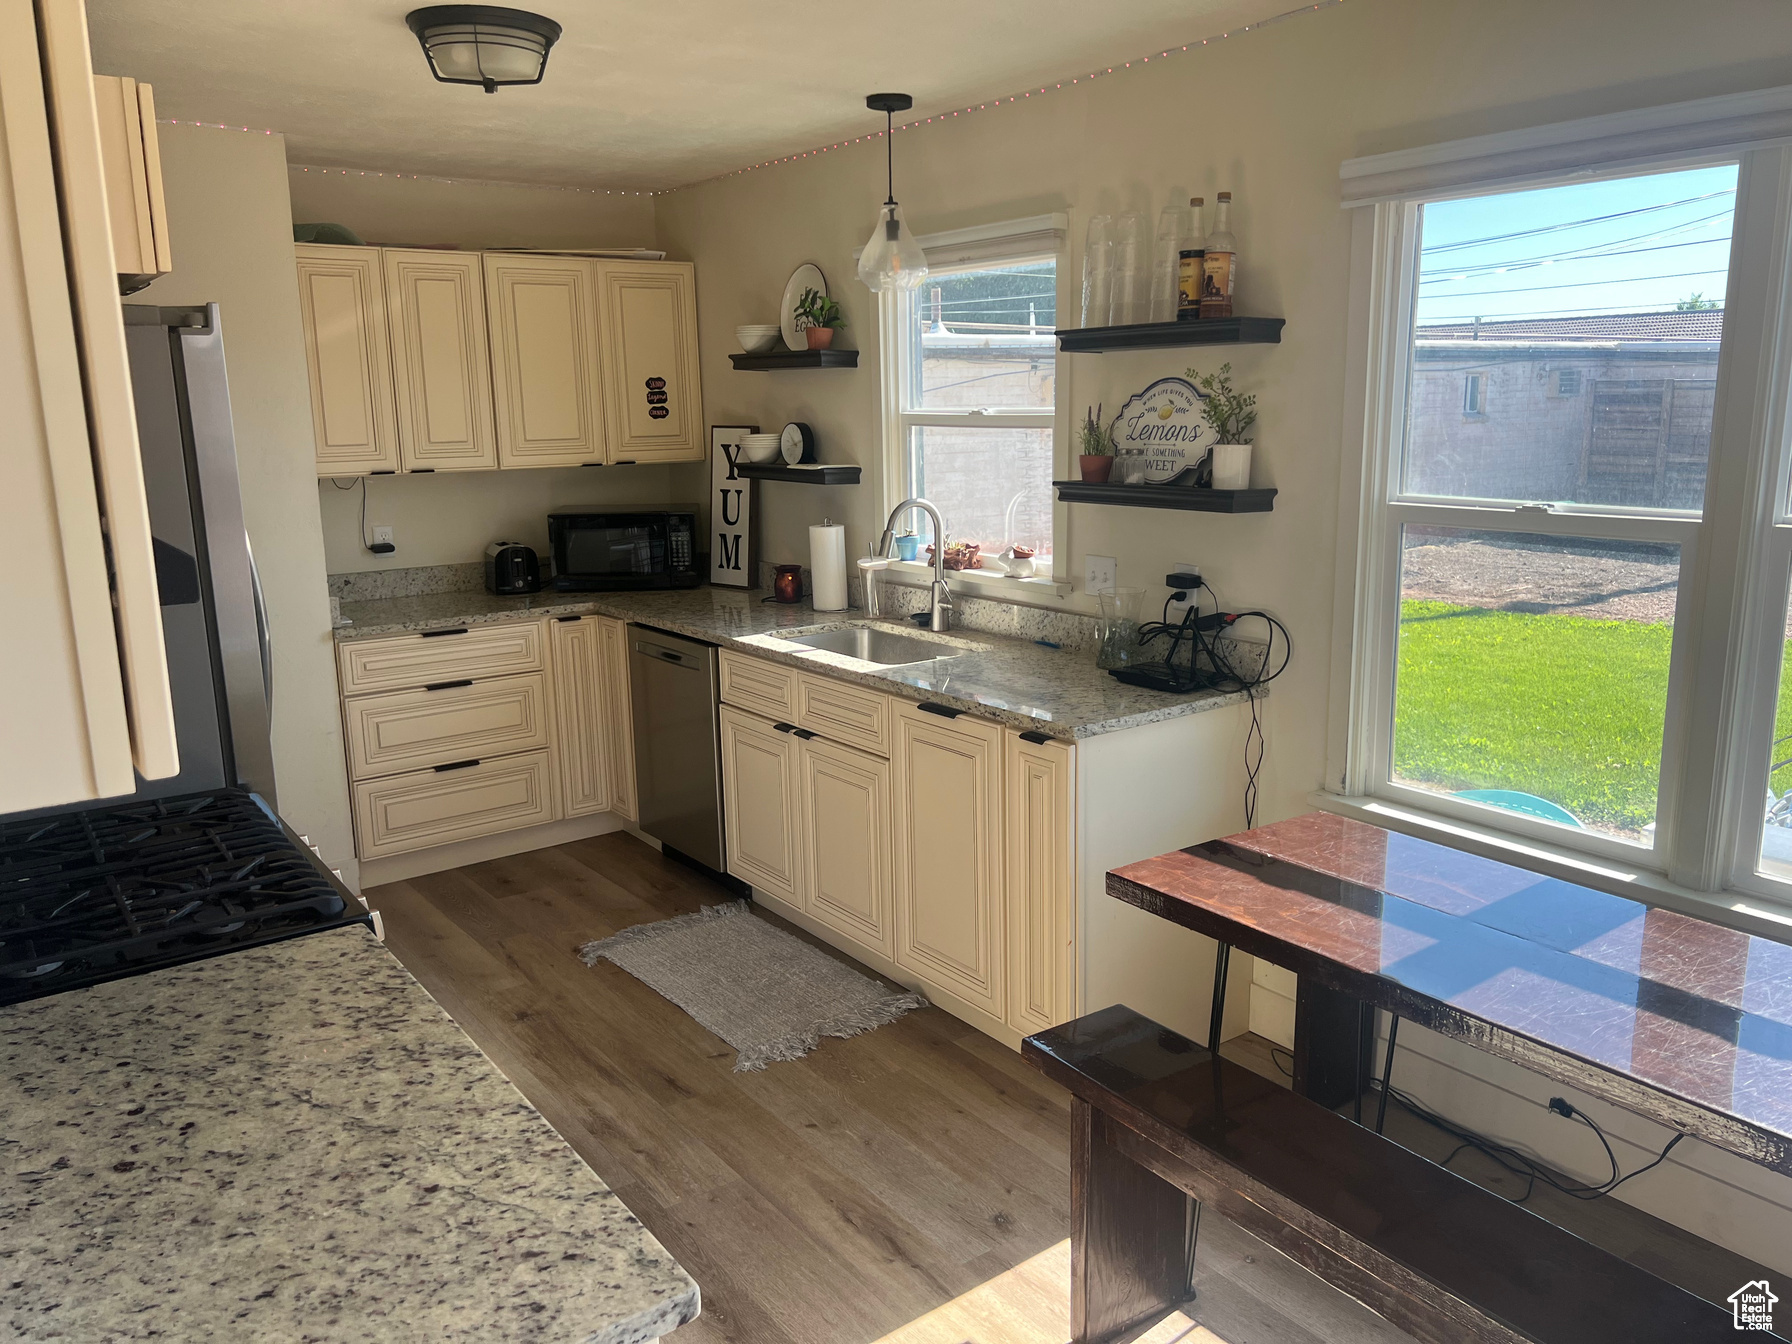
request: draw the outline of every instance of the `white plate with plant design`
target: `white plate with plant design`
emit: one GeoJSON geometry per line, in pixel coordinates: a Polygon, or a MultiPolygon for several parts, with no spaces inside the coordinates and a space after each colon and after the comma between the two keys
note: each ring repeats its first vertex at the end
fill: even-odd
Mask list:
{"type": "Polygon", "coordinates": [[[797,326],[796,307],[806,289],[814,288],[823,296],[828,294],[825,278],[819,267],[806,262],[793,272],[784,291],[780,311],[780,319],[783,337],[788,348],[794,351],[806,350],[808,346],[806,334],[797,326]]]}

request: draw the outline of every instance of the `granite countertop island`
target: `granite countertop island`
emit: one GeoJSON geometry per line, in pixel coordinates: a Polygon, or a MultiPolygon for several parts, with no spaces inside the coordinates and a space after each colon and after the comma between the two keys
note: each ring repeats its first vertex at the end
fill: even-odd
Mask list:
{"type": "Polygon", "coordinates": [[[365,927],[353,926],[0,1009],[0,1330],[7,1339],[77,1341],[550,1341],[629,1344],[655,1339],[698,1315],[698,1286],[365,927]]]}
{"type": "Polygon", "coordinates": [[[818,612],[807,602],[786,605],[765,601],[763,591],[705,587],[687,590],[628,593],[540,593],[524,597],[498,597],[483,591],[459,591],[341,603],[346,624],[334,631],[338,641],[386,637],[425,630],[549,616],[594,614],[632,621],[869,686],[912,699],[943,703],[1025,730],[1036,730],[1064,740],[1083,739],[1245,701],[1245,694],[1208,691],[1175,694],[1126,685],[1096,666],[1092,648],[1051,647],[1038,641],[1057,633],[1053,622],[1089,620],[1011,607],[1021,636],[958,628],[943,636],[920,631],[902,617],[887,618],[893,629],[943,643],[949,658],[917,664],[882,666],[789,643],[783,636],[864,622],[863,612],[818,612]],[[1028,619],[1039,623],[1037,635],[1025,628],[1028,619]]]}

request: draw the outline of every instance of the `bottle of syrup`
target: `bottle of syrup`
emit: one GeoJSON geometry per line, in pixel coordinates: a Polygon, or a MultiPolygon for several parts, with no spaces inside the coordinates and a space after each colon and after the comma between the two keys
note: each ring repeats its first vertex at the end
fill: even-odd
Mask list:
{"type": "Polygon", "coordinates": [[[1177,320],[1194,320],[1200,316],[1201,295],[1203,279],[1205,245],[1204,232],[1204,197],[1192,197],[1189,202],[1190,232],[1181,242],[1179,254],[1177,320]]]}
{"type": "Polygon", "coordinates": [[[1203,261],[1203,278],[1199,304],[1200,317],[1204,319],[1233,317],[1233,298],[1236,273],[1236,241],[1229,227],[1231,192],[1222,191],[1217,198],[1215,229],[1206,239],[1203,261]]]}

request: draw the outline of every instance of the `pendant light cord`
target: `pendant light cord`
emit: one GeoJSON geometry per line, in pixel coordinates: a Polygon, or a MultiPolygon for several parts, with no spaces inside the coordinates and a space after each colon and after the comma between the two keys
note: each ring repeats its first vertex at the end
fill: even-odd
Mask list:
{"type": "Polygon", "coordinates": [[[886,205],[896,205],[893,193],[893,111],[886,109],[887,191],[886,205]]]}

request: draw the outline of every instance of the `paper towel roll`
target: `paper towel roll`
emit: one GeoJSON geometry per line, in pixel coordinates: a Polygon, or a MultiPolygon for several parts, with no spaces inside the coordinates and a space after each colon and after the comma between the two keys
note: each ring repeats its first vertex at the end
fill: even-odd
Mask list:
{"type": "Polygon", "coordinates": [[[811,556],[811,582],[812,604],[817,611],[843,611],[848,607],[844,535],[844,526],[825,521],[820,525],[811,525],[809,529],[811,556]]]}

